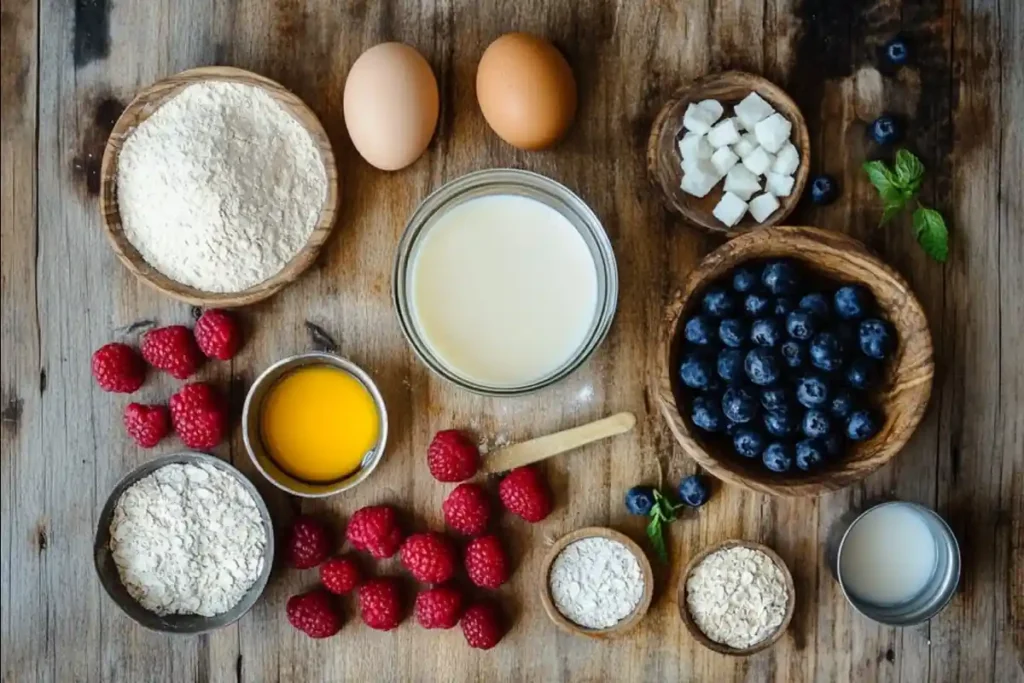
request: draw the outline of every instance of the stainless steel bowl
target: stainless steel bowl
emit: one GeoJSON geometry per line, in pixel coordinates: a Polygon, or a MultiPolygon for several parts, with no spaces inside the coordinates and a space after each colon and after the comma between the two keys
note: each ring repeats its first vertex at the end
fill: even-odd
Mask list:
{"type": "Polygon", "coordinates": [[[565,186],[545,176],[517,169],[489,169],[468,174],[446,184],[427,197],[410,217],[399,245],[392,281],[393,298],[403,333],[416,354],[434,373],[458,386],[478,394],[493,396],[511,396],[527,394],[556,383],[570,374],[586,361],[607,335],[616,311],[618,292],[617,265],[611,243],[598,218],[585,202],[565,186]],[[519,386],[491,386],[477,383],[452,371],[435,355],[421,335],[411,308],[409,293],[412,263],[422,239],[442,214],[461,203],[481,197],[496,195],[523,196],[540,202],[557,211],[576,228],[591,252],[597,273],[598,303],[586,337],[578,349],[559,368],[531,383],[519,386]]]}
{"type": "Polygon", "coordinates": [[[256,379],[249,390],[243,408],[242,423],[244,444],[249,455],[258,470],[275,486],[294,495],[311,498],[324,497],[348,490],[362,482],[370,475],[383,457],[388,433],[388,418],[383,398],[370,376],[358,366],[347,359],[328,353],[313,352],[285,358],[271,366],[256,379]],[[264,398],[276,382],[294,369],[311,365],[330,365],[348,374],[362,384],[373,398],[380,420],[378,441],[371,450],[366,453],[359,469],[352,474],[335,481],[326,483],[310,483],[292,476],[280,468],[266,452],[260,434],[260,416],[264,398]]]}
{"type": "Polygon", "coordinates": [[[268,582],[274,558],[274,529],[268,510],[261,496],[249,480],[238,470],[226,462],[210,455],[192,452],[184,452],[156,458],[136,468],[118,482],[108,498],[100,514],[94,542],[94,565],[101,584],[109,596],[126,615],[144,627],[159,632],[194,635],[211,631],[235,622],[248,612],[260,597],[268,582]],[[160,616],[142,607],[127,591],[121,581],[109,547],[109,530],[116,504],[126,489],[166,464],[192,464],[202,463],[216,467],[229,474],[253,497],[264,525],[267,539],[260,576],[235,607],[228,611],[213,617],[194,615],[170,615],[160,616]]]}

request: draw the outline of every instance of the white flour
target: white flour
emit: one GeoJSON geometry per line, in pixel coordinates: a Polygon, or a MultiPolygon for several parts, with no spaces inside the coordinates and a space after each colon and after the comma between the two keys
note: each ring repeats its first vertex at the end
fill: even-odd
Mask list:
{"type": "Polygon", "coordinates": [[[556,608],[566,618],[585,628],[600,629],[612,627],[633,612],[641,600],[644,589],[644,578],[638,562],[632,553],[621,543],[600,537],[592,537],[575,541],[562,550],[553,562],[549,575],[550,592],[556,608]]]}
{"type": "Polygon", "coordinates": [[[218,615],[234,607],[258,578],[263,568],[263,554],[267,541],[266,531],[253,497],[229,474],[213,466],[204,464],[172,464],[162,467],[125,490],[116,505],[110,528],[110,548],[122,582],[129,594],[145,608],[159,615],[178,614],[218,615]]]}
{"type": "Polygon", "coordinates": [[[783,573],[771,558],[763,552],[742,547],[734,547],[715,552],[705,558],[693,571],[686,585],[687,608],[700,630],[712,640],[739,649],[745,649],[771,636],[781,624],[786,613],[789,596],[783,573]]]}
{"type": "Polygon", "coordinates": [[[327,190],[326,172],[312,138],[288,112],[263,91],[253,86],[214,81],[188,85],[129,135],[119,156],[117,175],[118,204],[125,235],[149,264],[175,281],[209,292],[238,292],[258,284],[280,271],[305,243],[316,225],[327,190]]]}

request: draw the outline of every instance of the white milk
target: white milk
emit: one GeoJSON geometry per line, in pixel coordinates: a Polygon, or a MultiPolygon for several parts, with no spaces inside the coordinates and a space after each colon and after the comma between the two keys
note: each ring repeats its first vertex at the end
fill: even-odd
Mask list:
{"type": "Polygon", "coordinates": [[[520,196],[500,195],[471,199],[441,214],[423,237],[411,261],[411,306],[417,329],[429,348],[448,369],[465,379],[491,387],[519,386],[541,379],[570,359],[586,340],[597,309],[598,283],[595,261],[582,236],[564,216],[539,201],[520,196]]]}
{"type": "Polygon", "coordinates": [[[934,573],[937,561],[936,541],[921,514],[913,508],[902,505],[883,505],[865,514],[850,530],[843,545],[840,561],[840,572],[847,590],[862,601],[881,606],[894,605],[908,602],[921,593],[934,573]]]}

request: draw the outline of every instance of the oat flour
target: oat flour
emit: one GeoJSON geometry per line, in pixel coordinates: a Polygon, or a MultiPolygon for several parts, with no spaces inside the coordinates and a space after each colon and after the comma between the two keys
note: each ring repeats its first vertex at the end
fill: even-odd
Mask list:
{"type": "Polygon", "coordinates": [[[635,610],[643,595],[644,579],[640,566],[634,555],[621,543],[601,537],[592,537],[576,541],[566,546],[553,561],[549,576],[550,592],[556,608],[566,618],[585,628],[600,629],[612,627],[635,610]]]}

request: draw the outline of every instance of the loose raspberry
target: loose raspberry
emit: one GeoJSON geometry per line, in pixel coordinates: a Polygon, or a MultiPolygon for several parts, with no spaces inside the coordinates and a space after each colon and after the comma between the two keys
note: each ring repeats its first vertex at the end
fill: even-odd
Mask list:
{"type": "Polygon", "coordinates": [[[456,555],[451,545],[443,535],[436,533],[431,532],[410,535],[401,547],[401,561],[403,565],[417,580],[427,583],[441,583],[451,578],[454,574],[457,562],[456,555]]]}
{"type": "Polygon", "coordinates": [[[330,595],[325,591],[317,589],[306,593],[293,596],[287,601],[286,610],[289,623],[296,628],[312,638],[324,638],[332,636],[341,629],[341,619],[332,602],[330,595]]]}
{"type": "Polygon", "coordinates": [[[528,466],[512,470],[499,484],[499,496],[502,503],[509,511],[532,523],[536,523],[546,518],[551,511],[552,505],[547,488],[536,469],[528,466]]]}
{"type": "Polygon", "coordinates": [[[202,360],[202,356],[197,346],[192,333],[187,327],[176,325],[150,330],[142,336],[142,356],[152,366],[167,372],[177,379],[185,380],[197,370],[202,360]]]}
{"type": "Polygon", "coordinates": [[[306,516],[300,516],[293,522],[285,548],[289,565],[301,569],[305,569],[317,566],[327,559],[331,551],[330,532],[322,522],[314,518],[306,516]]]}
{"type": "Polygon", "coordinates": [[[392,557],[401,547],[403,535],[398,525],[394,509],[385,505],[363,507],[352,515],[346,531],[346,536],[352,546],[358,550],[369,552],[375,558],[382,559],[392,557]]]}
{"type": "Polygon", "coordinates": [[[439,586],[421,592],[417,596],[415,602],[415,617],[419,624],[425,629],[450,629],[457,625],[461,614],[462,600],[461,594],[453,588],[446,586],[439,586]]]}
{"type": "Polygon", "coordinates": [[[122,343],[110,343],[103,346],[93,353],[91,364],[91,369],[93,377],[102,390],[109,392],[124,393],[131,393],[135,391],[144,383],[146,367],[138,353],[132,347],[122,343]]]}
{"type": "Polygon", "coordinates": [[[481,486],[471,483],[463,483],[456,487],[443,502],[442,507],[445,522],[452,530],[467,536],[474,536],[483,533],[487,528],[490,517],[490,506],[486,492],[481,486]]]}
{"type": "Polygon", "coordinates": [[[131,403],[126,406],[123,415],[123,421],[126,432],[140,447],[151,448],[157,445],[170,431],[170,415],[168,409],[161,405],[145,405],[137,403],[131,403]]]}
{"type": "Polygon", "coordinates": [[[212,386],[201,382],[184,385],[169,400],[172,422],[176,433],[187,447],[195,449],[211,449],[223,440],[228,429],[227,422],[227,412],[222,398],[212,386]]]}
{"type": "Polygon", "coordinates": [[[343,557],[334,557],[320,565],[319,573],[321,582],[328,591],[339,595],[349,593],[359,584],[361,577],[359,568],[351,558],[343,557]]]}
{"type": "Polygon", "coordinates": [[[358,588],[358,593],[361,617],[365,624],[374,629],[387,631],[397,627],[401,620],[401,606],[398,585],[394,579],[386,578],[378,578],[366,581],[358,588]]]}
{"type": "Polygon", "coordinates": [[[466,480],[475,474],[479,466],[479,452],[477,446],[455,429],[437,432],[428,448],[427,456],[430,473],[437,480],[443,482],[457,482],[466,480]]]}
{"type": "Polygon", "coordinates": [[[466,547],[464,558],[466,571],[470,579],[475,585],[485,588],[496,589],[509,579],[508,562],[499,540],[494,534],[473,539],[466,547]]]}
{"type": "Polygon", "coordinates": [[[222,360],[229,360],[236,354],[241,344],[241,334],[237,323],[233,317],[223,310],[213,309],[203,313],[195,323],[194,334],[197,345],[204,355],[211,358],[222,360]]]}
{"type": "Polygon", "coordinates": [[[466,640],[470,647],[484,650],[493,648],[501,639],[504,634],[499,613],[496,607],[492,603],[484,602],[472,605],[464,613],[461,619],[461,627],[466,640]]]}

